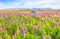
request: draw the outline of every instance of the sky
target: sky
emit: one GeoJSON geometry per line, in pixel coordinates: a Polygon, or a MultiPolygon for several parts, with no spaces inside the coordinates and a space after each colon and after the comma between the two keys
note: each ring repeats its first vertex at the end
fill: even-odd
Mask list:
{"type": "Polygon", "coordinates": [[[0,0],[0,9],[4,9],[11,8],[49,8],[56,9],[60,9],[60,0],[0,0]]]}

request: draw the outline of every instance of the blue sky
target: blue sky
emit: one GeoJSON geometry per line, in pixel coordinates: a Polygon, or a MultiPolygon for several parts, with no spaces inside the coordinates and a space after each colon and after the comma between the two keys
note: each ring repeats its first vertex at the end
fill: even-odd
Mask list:
{"type": "Polygon", "coordinates": [[[60,0],[0,0],[0,9],[13,8],[49,8],[56,9],[60,9],[60,0]]]}

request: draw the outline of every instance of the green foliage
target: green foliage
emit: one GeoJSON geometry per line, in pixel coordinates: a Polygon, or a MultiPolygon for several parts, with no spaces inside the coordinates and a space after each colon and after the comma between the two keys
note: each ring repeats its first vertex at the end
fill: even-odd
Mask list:
{"type": "Polygon", "coordinates": [[[16,39],[22,39],[21,35],[19,34],[17,34],[15,38],[16,39]]]}
{"type": "Polygon", "coordinates": [[[12,39],[12,38],[16,33],[15,39],[41,39],[41,36],[43,32],[45,38],[47,39],[48,38],[48,34],[50,34],[51,39],[60,39],[60,23],[59,25],[60,21],[60,18],[56,17],[50,18],[52,17],[47,16],[43,16],[39,17],[39,18],[35,16],[33,17],[28,17],[15,15],[6,15],[5,17],[1,18],[0,19],[0,23],[3,28],[2,27],[2,31],[5,31],[3,32],[4,33],[0,32],[0,35],[2,35],[3,39],[12,39]],[[26,25],[28,28],[28,29],[25,33],[24,31],[24,35],[23,37],[20,33],[20,25],[22,25],[22,28],[25,30],[26,25]],[[57,22],[58,26],[53,26],[51,25],[55,22],[57,22]],[[22,23],[19,21],[22,20],[22,23]],[[40,27],[41,28],[38,27],[39,25],[40,27]],[[35,28],[35,30],[32,29],[35,28]],[[4,19],[3,20],[3,18],[4,18],[4,19]],[[36,31],[37,31],[37,32],[36,33],[36,31]],[[6,34],[5,35],[5,33],[6,33],[6,34]]]}

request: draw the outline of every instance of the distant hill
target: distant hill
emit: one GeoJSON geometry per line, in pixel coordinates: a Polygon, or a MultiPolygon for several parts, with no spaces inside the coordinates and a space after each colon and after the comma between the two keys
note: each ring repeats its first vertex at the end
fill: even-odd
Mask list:
{"type": "Polygon", "coordinates": [[[5,10],[50,10],[52,8],[9,8],[7,9],[2,9],[5,10]]]}
{"type": "Polygon", "coordinates": [[[56,9],[46,8],[10,8],[6,9],[1,9],[4,10],[35,10],[33,11],[40,10],[60,10],[60,9],[56,9]]]}
{"type": "Polygon", "coordinates": [[[51,10],[51,8],[33,8],[30,10],[51,10]]]}

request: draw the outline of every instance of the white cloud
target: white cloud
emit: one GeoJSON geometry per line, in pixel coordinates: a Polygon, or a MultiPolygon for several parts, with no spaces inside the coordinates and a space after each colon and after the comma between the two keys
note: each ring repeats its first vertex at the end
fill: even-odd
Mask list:
{"type": "Polygon", "coordinates": [[[55,5],[50,8],[55,9],[60,9],[60,5],[55,6],[55,5]]]}
{"type": "Polygon", "coordinates": [[[0,9],[11,8],[55,8],[59,6],[55,6],[52,4],[57,2],[54,0],[27,0],[19,1],[21,0],[16,0],[13,2],[8,2],[8,4],[2,3],[0,3],[0,9]],[[53,6],[52,7],[52,5],[53,5],[53,6]]]}
{"type": "Polygon", "coordinates": [[[36,7],[39,8],[43,8],[41,7],[45,8],[46,6],[46,8],[50,6],[51,6],[52,3],[56,1],[52,0],[38,0],[36,1],[29,1],[25,3],[25,7],[32,8],[36,7]]]}
{"type": "Polygon", "coordinates": [[[45,3],[46,5],[46,3],[50,3],[55,2],[53,0],[47,1],[49,0],[45,0],[39,1],[41,0],[37,1],[39,0],[36,1],[32,2],[34,1],[29,1],[25,3],[32,5],[30,4],[34,4],[33,5],[45,3]]]}

